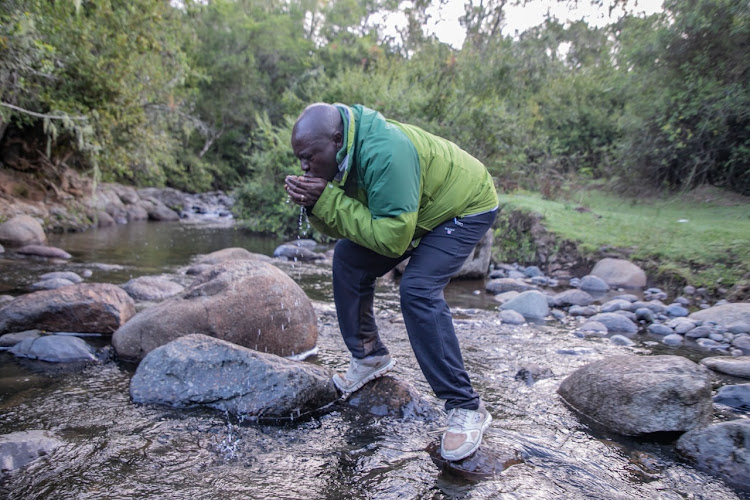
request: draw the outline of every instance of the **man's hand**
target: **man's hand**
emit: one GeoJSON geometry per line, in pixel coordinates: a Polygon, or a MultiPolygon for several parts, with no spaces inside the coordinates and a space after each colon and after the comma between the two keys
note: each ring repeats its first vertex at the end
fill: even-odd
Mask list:
{"type": "Polygon", "coordinates": [[[328,183],[325,179],[313,177],[299,176],[290,176],[285,177],[285,189],[294,203],[306,207],[310,207],[314,206],[328,183]]]}

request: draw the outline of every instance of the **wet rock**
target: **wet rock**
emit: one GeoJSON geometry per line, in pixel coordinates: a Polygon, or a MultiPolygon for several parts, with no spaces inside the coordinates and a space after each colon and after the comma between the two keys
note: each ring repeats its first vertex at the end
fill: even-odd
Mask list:
{"type": "Polygon", "coordinates": [[[672,329],[667,326],[662,324],[655,323],[648,326],[647,331],[652,334],[657,335],[661,335],[665,336],[675,333],[672,329]]]}
{"type": "Polygon", "coordinates": [[[131,381],[130,394],[135,402],[183,407],[202,405],[239,415],[269,419],[293,419],[322,407],[336,400],[338,395],[328,370],[316,365],[289,360],[270,354],[262,353],[205,335],[196,334],[185,336],[154,349],[140,363],[131,381]]]}
{"type": "Polygon", "coordinates": [[[712,307],[690,314],[689,318],[693,320],[704,321],[702,322],[712,321],[719,325],[726,326],[741,321],[746,323],[750,323],[750,303],[732,303],[712,307]]]}
{"type": "Polygon", "coordinates": [[[730,333],[735,334],[746,334],[750,333],[750,323],[748,323],[743,321],[740,321],[727,325],[727,329],[730,333]]]}
{"type": "Polygon", "coordinates": [[[683,335],[689,331],[696,327],[695,322],[687,318],[680,317],[669,320],[666,325],[671,328],[677,333],[683,335]]]}
{"type": "Polygon", "coordinates": [[[642,288],[646,286],[646,274],[640,267],[624,259],[605,258],[596,263],[590,274],[601,278],[611,287],[634,288],[642,288]]]}
{"type": "Polygon", "coordinates": [[[14,300],[14,297],[9,295],[0,295],[0,306],[1,306],[5,304],[14,300]]]}
{"type": "Polygon", "coordinates": [[[695,341],[697,345],[704,349],[715,351],[728,351],[730,347],[730,344],[718,341],[708,338],[700,338],[695,341]]]}
{"type": "Polygon", "coordinates": [[[195,261],[195,265],[214,265],[239,260],[258,260],[268,262],[272,261],[271,257],[261,254],[253,253],[243,248],[237,247],[229,247],[198,257],[195,261]]]}
{"type": "Polygon", "coordinates": [[[685,307],[679,304],[672,304],[666,307],[666,314],[671,317],[684,317],[688,316],[689,312],[685,307]]]}
{"type": "Polygon", "coordinates": [[[604,336],[608,334],[608,330],[606,326],[602,323],[598,321],[593,321],[589,320],[582,324],[577,330],[585,336],[604,336]]]}
{"type": "Polygon", "coordinates": [[[160,221],[175,221],[179,220],[179,214],[160,201],[154,198],[145,198],[141,200],[142,207],[147,211],[149,220],[160,221]]]}
{"type": "Polygon", "coordinates": [[[509,310],[501,310],[499,314],[500,319],[503,324],[514,325],[520,325],[525,324],[526,320],[522,314],[514,310],[507,309],[509,310]]]}
{"type": "Polygon", "coordinates": [[[513,378],[516,380],[521,381],[530,386],[539,380],[554,377],[554,374],[550,368],[536,365],[531,365],[519,369],[513,378]]]}
{"type": "Polygon", "coordinates": [[[54,332],[59,331],[74,331],[86,333],[109,333],[115,331],[135,314],[135,305],[132,299],[120,288],[114,285],[98,283],[90,284],[82,283],[51,290],[44,290],[20,296],[11,302],[0,306],[0,333],[16,332],[32,329],[37,329],[54,332]]]}
{"type": "Polygon", "coordinates": [[[750,379],[750,356],[729,357],[721,356],[703,358],[700,362],[700,364],[714,371],[742,378],[746,378],[750,379]]]}
{"type": "Polygon", "coordinates": [[[750,336],[748,335],[742,334],[735,337],[731,342],[733,347],[740,350],[745,354],[750,354],[750,336]]]}
{"type": "Polygon", "coordinates": [[[182,293],[141,311],[114,333],[112,342],[118,355],[127,360],[139,360],[155,348],[182,336],[194,333],[202,333],[253,349],[283,356],[291,356],[314,349],[317,338],[317,321],[311,304],[305,292],[286,274],[274,266],[258,260],[241,260],[214,266],[196,277],[196,283],[182,293]]]}
{"type": "Polygon", "coordinates": [[[585,291],[577,289],[569,289],[551,297],[551,306],[556,307],[581,306],[587,306],[593,303],[594,299],[590,294],[585,291]]]}
{"type": "Polygon", "coordinates": [[[115,219],[111,215],[105,211],[99,211],[96,215],[96,219],[97,227],[102,228],[114,226],[116,223],[115,219]]]}
{"type": "Polygon", "coordinates": [[[571,306],[568,311],[569,314],[573,316],[580,316],[589,317],[594,315],[598,313],[599,309],[593,306],[571,306]]]}
{"type": "Polygon", "coordinates": [[[318,247],[318,242],[312,239],[300,238],[301,239],[291,240],[284,243],[290,245],[296,246],[313,250],[318,247]]]}
{"type": "Polygon", "coordinates": [[[614,312],[621,310],[630,310],[631,306],[631,302],[625,300],[619,299],[614,299],[603,303],[600,309],[602,313],[614,312]]]}
{"type": "Polygon", "coordinates": [[[83,281],[82,277],[76,273],[71,271],[57,271],[43,274],[40,277],[41,280],[60,279],[64,279],[69,281],[75,284],[83,281]]]}
{"type": "Polygon", "coordinates": [[[747,489],[750,485],[750,420],[734,420],[727,422],[723,422],[692,430],[679,438],[675,449],[678,455],[698,468],[720,477],[732,485],[747,489]]]}
{"type": "Polygon", "coordinates": [[[126,217],[128,222],[145,221],[149,219],[149,214],[147,210],[144,206],[140,205],[135,205],[127,207],[126,212],[126,217]]]}
{"type": "Polygon", "coordinates": [[[504,292],[493,296],[493,300],[497,303],[502,304],[519,295],[519,292],[515,291],[507,291],[509,292],[504,292]]]}
{"type": "Polygon", "coordinates": [[[696,340],[702,338],[708,338],[716,330],[708,326],[700,326],[690,330],[684,334],[685,338],[696,340]]]}
{"type": "Polygon", "coordinates": [[[684,336],[677,334],[669,334],[662,339],[662,343],[669,346],[678,346],[684,343],[684,336]]]}
{"type": "Polygon", "coordinates": [[[656,432],[669,432],[684,431],[708,424],[712,415],[711,392],[711,374],[705,368],[683,357],[666,355],[650,356],[638,356],[625,355],[606,358],[583,367],[575,371],[563,381],[558,390],[565,402],[585,416],[620,434],[627,435],[641,435],[656,432]]]}
{"type": "Polygon", "coordinates": [[[167,279],[156,276],[143,276],[129,281],[122,286],[129,296],[138,301],[162,301],[183,291],[184,287],[167,279]]]}
{"type": "Polygon", "coordinates": [[[77,337],[67,336],[46,335],[35,338],[27,338],[10,348],[9,352],[18,357],[36,359],[49,362],[62,363],[85,361],[95,361],[96,357],[94,353],[94,349],[83,340],[77,337]]]}
{"type": "Polygon", "coordinates": [[[734,385],[726,385],[720,388],[719,389],[713,399],[714,403],[720,404],[742,410],[750,410],[750,384],[738,384],[734,385]]]}
{"type": "Polygon", "coordinates": [[[278,258],[282,257],[287,259],[296,261],[307,262],[324,259],[324,255],[305,248],[292,245],[282,244],[275,249],[273,253],[274,257],[278,258]]]}
{"type": "Polygon", "coordinates": [[[40,223],[32,217],[27,215],[17,215],[0,225],[0,243],[9,246],[18,247],[28,245],[43,245],[47,243],[47,237],[40,223]]]}
{"type": "Polygon", "coordinates": [[[10,333],[0,336],[0,348],[6,348],[11,347],[17,344],[26,339],[34,339],[40,337],[43,333],[39,330],[34,329],[20,332],[10,333]]]}
{"type": "Polygon", "coordinates": [[[434,420],[441,416],[440,412],[429,403],[412,384],[389,375],[386,375],[366,384],[359,390],[350,395],[346,400],[345,405],[373,415],[412,419],[421,419],[434,420]]]}
{"type": "Polygon", "coordinates": [[[609,290],[609,285],[602,279],[596,276],[588,275],[582,278],[579,283],[578,286],[580,289],[588,292],[605,292],[609,290]]]}
{"type": "Polygon", "coordinates": [[[622,294],[612,297],[612,300],[624,300],[630,302],[631,304],[636,302],[639,300],[637,296],[632,294],[622,294]]]}
{"type": "Polygon", "coordinates": [[[521,314],[528,319],[542,319],[549,314],[549,308],[545,295],[538,291],[534,290],[530,290],[521,293],[517,296],[501,305],[500,308],[504,310],[513,310],[521,314]]]}
{"type": "Polygon", "coordinates": [[[621,314],[616,313],[600,313],[591,317],[590,320],[599,322],[605,325],[610,333],[636,333],[638,329],[637,325],[627,317],[621,314]]]}
{"type": "Polygon", "coordinates": [[[441,472],[468,480],[475,481],[494,477],[511,466],[524,463],[521,453],[515,450],[509,449],[498,450],[490,447],[484,442],[473,455],[459,461],[448,461],[443,459],[440,453],[440,444],[439,440],[429,444],[425,451],[429,454],[433,462],[441,472]]]}
{"type": "Polygon", "coordinates": [[[623,346],[631,346],[635,345],[635,342],[630,339],[629,338],[622,335],[613,335],[610,339],[609,338],[610,342],[616,345],[623,346]]]}
{"type": "Polygon", "coordinates": [[[187,194],[178,190],[171,188],[155,188],[144,188],[137,190],[137,194],[141,201],[149,200],[158,202],[176,213],[184,210],[189,204],[187,194]]]}
{"type": "Polygon", "coordinates": [[[16,250],[17,253],[24,255],[34,256],[46,258],[61,259],[70,259],[72,256],[68,253],[60,248],[40,245],[26,245],[16,250]]]}
{"type": "Polygon", "coordinates": [[[71,281],[66,279],[58,278],[53,279],[49,279],[40,281],[33,284],[29,287],[33,290],[54,290],[65,286],[69,286],[75,284],[71,281]]]}
{"type": "Polygon", "coordinates": [[[655,315],[651,309],[644,307],[640,307],[634,311],[635,316],[637,321],[643,321],[647,323],[653,323],[655,320],[655,315]]]}
{"type": "Polygon", "coordinates": [[[498,294],[510,291],[522,292],[530,290],[536,290],[537,287],[527,284],[520,280],[509,278],[499,278],[497,279],[493,279],[488,281],[485,286],[487,292],[494,294],[498,294]]]}
{"type": "Polygon", "coordinates": [[[22,467],[39,458],[49,454],[64,443],[56,437],[54,433],[42,430],[28,430],[26,431],[16,432],[0,435],[0,471],[5,472],[15,470],[22,467]]]}
{"type": "Polygon", "coordinates": [[[647,308],[653,312],[657,314],[663,314],[666,310],[666,306],[658,300],[653,300],[651,301],[637,301],[631,304],[631,310],[636,310],[640,308],[647,308]]]}

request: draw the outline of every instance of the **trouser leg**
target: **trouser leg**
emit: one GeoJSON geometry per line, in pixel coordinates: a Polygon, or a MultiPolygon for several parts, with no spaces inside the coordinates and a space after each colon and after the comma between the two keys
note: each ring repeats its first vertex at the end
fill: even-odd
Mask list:
{"type": "Polygon", "coordinates": [[[453,219],[439,226],[423,237],[414,251],[402,277],[400,286],[402,311],[412,347],[424,375],[437,396],[446,401],[445,406],[448,410],[455,408],[478,409],[479,397],[473,389],[464,365],[450,310],[444,299],[443,290],[451,278],[461,267],[479,240],[491,226],[497,213],[492,212],[462,219],[453,219]]]}
{"type": "Polygon", "coordinates": [[[374,316],[373,305],[376,278],[383,275],[398,264],[405,256],[398,258],[385,257],[373,251],[347,240],[339,240],[334,248],[333,269],[333,284],[334,298],[340,330],[344,341],[353,357],[360,359],[370,356],[387,354],[388,350],[380,339],[374,316]]]}

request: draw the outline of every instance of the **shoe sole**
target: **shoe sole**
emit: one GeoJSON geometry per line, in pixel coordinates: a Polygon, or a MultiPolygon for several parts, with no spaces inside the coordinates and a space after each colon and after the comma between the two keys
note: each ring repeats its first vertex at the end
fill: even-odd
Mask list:
{"type": "Polygon", "coordinates": [[[382,376],[394,367],[395,363],[395,359],[390,359],[388,363],[366,377],[349,389],[342,387],[338,381],[339,378],[341,378],[339,374],[335,374],[332,378],[334,384],[345,396],[357,391],[369,382],[382,376]]]}
{"type": "Polygon", "coordinates": [[[448,461],[453,462],[462,460],[469,457],[477,451],[481,445],[485,431],[489,428],[492,420],[492,416],[488,412],[488,418],[482,426],[479,440],[477,445],[464,454],[460,456],[453,458],[449,458],[444,455],[441,449],[441,454],[442,458],[448,461]]]}

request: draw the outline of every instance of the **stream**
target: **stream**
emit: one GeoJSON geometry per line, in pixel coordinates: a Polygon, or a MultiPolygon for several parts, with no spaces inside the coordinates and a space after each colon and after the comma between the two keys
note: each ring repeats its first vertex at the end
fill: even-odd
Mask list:
{"type": "MultiPolygon", "coordinates": [[[[439,438],[426,434],[435,423],[362,414],[338,402],[329,412],[283,425],[249,424],[214,410],[137,405],[131,402],[128,390],[135,366],[110,361],[88,367],[66,367],[19,359],[0,351],[0,434],[33,429],[53,430],[65,444],[28,466],[0,476],[0,496],[7,498],[164,498],[393,499],[488,498],[513,499],[725,499],[750,498],[715,478],[677,460],[672,441],[654,442],[611,435],[583,425],[555,394],[560,382],[576,368],[610,355],[678,353],[695,359],[708,354],[668,349],[640,334],[635,347],[616,346],[605,338],[585,339],[574,336],[570,328],[555,322],[518,326],[501,325],[493,302],[481,281],[452,282],[446,290],[468,371],[494,419],[481,447],[498,450],[514,450],[523,461],[491,477],[474,480],[439,471],[425,448],[439,438]],[[548,367],[550,375],[529,385],[515,376],[521,368],[548,367]]],[[[0,294],[20,295],[44,273],[54,270],[91,271],[86,281],[120,284],[140,275],[163,274],[188,281],[180,272],[193,256],[237,245],[269,256],[281,241],[250,236],[228,224],[216,223],[153,223],[131,224],[86,232],[50,235],[50,244],[67,250],[74,258],[63,264],[0,255],[0,294]]],[[[330,283],[330,265],[277,262],[312,298],[319,324],[318,354],[307,361],[344,370],[349,356],[338,332],[330,283]]],[[[393,375],[410,382],[437,408],[441,408],[419,370],[399,315],[397,284],[384,281],[379,284],[375,306],[382,337],[397,362],[393,375]]],[[[86,338],[94,345],[105,346],[109,338],[86,338]]]]}

